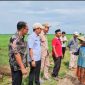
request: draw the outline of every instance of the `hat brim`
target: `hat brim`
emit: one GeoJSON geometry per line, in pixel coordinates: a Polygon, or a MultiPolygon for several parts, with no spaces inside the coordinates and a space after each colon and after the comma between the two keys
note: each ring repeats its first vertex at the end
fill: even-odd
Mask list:
{"type": "Polygon", "coordinates": [[[84,42],[85,42],[85,38],[81,36],[82,37],[78,37],[78,39],[84,42]]]}

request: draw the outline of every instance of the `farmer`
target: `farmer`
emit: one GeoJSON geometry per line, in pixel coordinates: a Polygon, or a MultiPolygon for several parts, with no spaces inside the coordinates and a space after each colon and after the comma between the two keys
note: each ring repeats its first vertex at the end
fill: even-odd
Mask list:
{"type": "Polygon", "coordinates": [[[41,40],[41,70],[44,74],[44,79],[49,80],[49,71],[48,73],[49,67],[49,56],[48,45],[47,34],[49,30],[50,25],[48,23],[44,23],[46,24],[43,24],[44,28],[41,32],[40,36],[41,40]]]}
{"type": "Polygon", "coordinates": [[[78,32],[74,32],[73,37],[69,42],[68,45],[70,52],[70,56],[69,69],[71,69],[71,70],[75,68],[76,68],[77,64],[77,59],[76,55],[72,54],[72,53],[77,51],[78,49],[78,39],[77,38],[79,34],[78,32]]]}
{"type": "Polygon", "coordinates": [[[60,78],[58,76],[61,64],[62,54],[62,46],[60,38],[61,36],[61,30],[59,29],[58,28],[55,32],[55,36],[52,41],[52,55],[54,62],[54,66],[52,76],[57,80],[60,78]]]}
{"type": "Polygon", "coordinates": [[[24,39],[24,37],[27,33],[28,31],[28,27],[26,22],[21,21],[17,23],[17,30],[16,34],[11,37],[9,43],[9,61],[11,70],[12,78],[12,85],[21,85],[22,83],[22,75],[27,74],[26,65],[27,65],[26,62],[27,62],[26,59],[27,61],[26,56],[26,47],[27,47],[26,43],[24,39]]]}
{"type": "Polygon", "coordinates": [[[77,52],[74,52],[74,55],[80,55],[78,57],[77,70],[77,76],[79,80],[82,85],[85,85],[85,36],[82,36],[77,38],[81,41],[80,42],[81,45],[77,52]]]}
{"type": "Polygon", "coordinates": [[[30,68],[29,79],[29,84],[27,85],[33,85],[34,81],[35,83],[35,85],[40,85],[40,81],[39,78],[40,74],[41,62],[41,43],[39,33],[40,35],[42,28],[43,30],[43,26],[39,23],[35,23],[33,26],[33,32],[30,36],[29,34],[28,41],[29,54],[28,59],[30,64],[30,68]]]}

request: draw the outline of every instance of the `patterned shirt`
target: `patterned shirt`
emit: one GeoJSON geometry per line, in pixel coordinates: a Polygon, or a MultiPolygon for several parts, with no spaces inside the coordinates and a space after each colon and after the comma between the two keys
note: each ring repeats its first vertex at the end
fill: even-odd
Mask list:
{"type": "Polygon", "coordinates": [[[17,33],[11,37],[9,43],[9,62],[12,69],[13,67],[14,71],[20,70],[20,68],[15,58],[15,56],[18,52],[19,53],[22,59],[22,61],[25,67],[26,67],[27,63],[27,43],[28,42],[24,41],[24,36],[20,36],[19,33],[17,33]]]}

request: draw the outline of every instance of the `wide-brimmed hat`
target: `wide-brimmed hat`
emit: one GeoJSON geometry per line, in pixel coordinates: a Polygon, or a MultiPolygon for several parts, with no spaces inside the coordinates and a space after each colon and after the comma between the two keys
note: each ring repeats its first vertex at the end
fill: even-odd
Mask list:
{"type": "Polygon", "coordinates": [[[85,42],[85,36],[81,36],[77,37],[78,39],[84,42],[85,42]]]}
{"type": "Polygon", "coordinates": [[[51,25],[50,24],[46,22],[47,23],[41,24],[46,27],[51,27],[51,25]]]}
{"type": "Polygon", "coordinates": [[[45,28],[41,25],[43,24],[38,23],[34,23],[36,24],[33,24],[33,29],[35,29],[39,28],[43,29],[45,28]]]}

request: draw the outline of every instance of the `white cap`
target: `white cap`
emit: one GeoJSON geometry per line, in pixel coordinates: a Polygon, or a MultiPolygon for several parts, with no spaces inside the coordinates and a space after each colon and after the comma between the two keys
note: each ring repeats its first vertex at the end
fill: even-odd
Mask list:
{"type": "Polygon", "coordinates": [[[36,23],[33,25],[33,29],[39,28],[43,29],[45,28],[41,25],[43,24],[38,23],[36,23]]]}
{"type": "Polygon", "coordinates": [[[73,32],[75,33],[73,34],[78,36],[80,34],[77,32],[73,32]]]}

